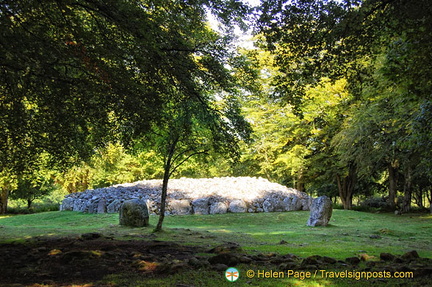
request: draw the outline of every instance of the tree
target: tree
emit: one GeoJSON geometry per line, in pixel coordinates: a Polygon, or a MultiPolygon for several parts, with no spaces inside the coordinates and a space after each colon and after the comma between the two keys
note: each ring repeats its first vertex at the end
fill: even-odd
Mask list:
{"type": "MultiPolygon", "coordinates": [[[[197,1],[193,2],[169,1],[92,1],[88,0],[68,1],[6,1],[0,3],[0,67],[0,125],[0,168],[18,174],[31,169],[34,162],[44,152],[50,153],[55,163],[77,162],[90,157],[94,150],[111,141],[130,142],[148,132],[159,117],[168,102],[173,102],[175,95],[170,91],[173,85],[180,88],[189,97],[199,98],[195,73],[197,68],[221,68],[218,62],[225,56],[225,51],[212,48],[219,42],[224,42],[224,38],[203,39],[208,33],[204,22],[206,7],[226,23],[239,21],[247,7],[237,1],[197,1]]],[[[8,193],[2,192],[2,206],[8,193]]],[[[208,73],[208,77],[223,75],[219,73],[208,73]]],[[[223,83],[224,78],[212,79],[223,83]]],[[[209,78],[201,77],[204,84],[209,78]]]]}
{"type": "Polygon", "coordinates": [[[7,208],[9,195],[12,190],[16,188],[16,184],[17,180],[16,176],[9,171],[3,169],[0,173],[0,214],[4,214],[7,212],[7,208]]]}
{"type": "MultiPolygon", "coordinates": [[[[376,178],[376,172],[386,174],[388,180],[389,204],[394,207],[397,191],[402,191],[404,195],[403,210],[409,210],[413,178],[418,167],[414,163],[424,151],[419,145],[418,141],[421,137],[430,139],[430,134],[414,120],[420,116],[422,106],[430,100],[431,49],[429,42],[432,32],[431,6],[422,0],[414,1],[395,0],[359,1],[328,1],[299,0],[295,1],[264,1],[261,16],[258,23],[258,31],[263,34],[262,46],[276,55],[276,63],[282,76],[275,78],[274,96],[295,106],[299,114],[303,114],[302,105],[306,98],[306,92],[310,85],[316,86],[323,77],[328,77],[333,81],[344,78],[348,83],[348,88],[354,100],[347,106],[350,116],[342,120],[344,124],[333,141],[340,163],[345,171],[344,176],[340,175],[339,186],[351,186],[355,189],[352,183],[360,179],[364,181],[365,177],[376,178]],[[345,185],[343,178],[347,180],[345,185]]],[[[344,193],[349,198],[351,193],[347,189],[344,193]]]]}
{"type": "Polygon", "coordinates": [[[239,126],[239,122],[235,122],[230,112],[236,113],[239,111],[221,110],[214,110],[207,106],[203,106],[204,103],[200,101],[173,102],[173,106],[165,110],[164,117],[164,121],[155,128],[155,135],[151,137],[156,140],[156,145],[164,160],[164,172],[161,199],[161,203],[159,219],[155,231],[161,231],[164,218],[168,185],[169,179],[177,170],[181,165],[191,158],[203,155],[208,155],[212,150],[218,152],[231,154],[233,157],[237,156],[238,144],[239,140],[246,137],[249,132],[247,124],[243,123],[243,126],[239,126]]]}

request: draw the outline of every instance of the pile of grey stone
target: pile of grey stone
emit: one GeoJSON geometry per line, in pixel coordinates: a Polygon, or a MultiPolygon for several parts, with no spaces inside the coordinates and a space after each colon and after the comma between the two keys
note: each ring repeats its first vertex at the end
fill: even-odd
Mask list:
{"type": "MultiPolygon", "coordinates": [[[[309,210],[312,199],[306,193],[274,183],[262,178],[246,177],[224,177],[222,178],[194,179],[187,178],[173,179],[169,181],[166,215],[207,214],[221,214],[229,212],[250,212],[248,213],[309,210]]],[[[128,200],[137,199],[145,201],[151,214],[159,214],[162,180],[146,180],[86,191],[67,195],[60,206],[60,211],[77,211],[91,213],[117,213],[124,202],[128,200]]]]}

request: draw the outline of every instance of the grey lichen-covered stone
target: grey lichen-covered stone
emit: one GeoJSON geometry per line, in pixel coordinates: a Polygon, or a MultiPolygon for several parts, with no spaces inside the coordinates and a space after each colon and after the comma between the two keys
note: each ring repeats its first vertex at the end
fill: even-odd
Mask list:
{"type": "Polygon", "coordinates": [[[119,212],[120,208],[122,204],[120,200],[116,199],[110,203],[107,207],[107,213],[115,213],[119,212]]]}
{"type": "Polygon", "coordinates": [[[276,197],[269,197],[265,200],[263,204],[263,208],[265,212],[277,212],[286,211],[286,207],[284,201],[280,199],[281,198],[274,196],[276,197]]]}
{"type": "Polygon", "coordinates": [[[103,198],[99,200],[97,207],[97,212],[98,214],[102,213],[106,213],[107,211],[106,199],[104,198],[103,198]]]}
{"type": "Polygon", "coordinates": [[[302,203],[298,196],[289,196],[287,197],[285,197],[283,201],[284,205],[284,211],[292,211],[301,210],[302,208],[302,203]]]}
{"type": "Polygon", "coordinates": [[[327,226],[329,222],[332,215],[332,201],[326,196],[322,196],[313,200],[310,209],[310,216],[307,223],[308,226],[327,226]]]}
{"type": "Polygon", "coordinates": [[[223,214],[227,213],[228,209],[228,207],[226,203],[222,202],[214,202],[210,207],[210,214],[223,214]]]}
{"type": "Polygon", "coordinates": [[[73,210],[74,202],[75,202],[74,198],[65,198],[60,206],[60,211],[71,211],[73,210]]]}
{"type": "Polygon", "coordinates": [[[133,199],[124,202],[120,208],[119,219],[120,225],[123,225],[133,227],[143,227],[149,225],[149,214],[146,202],[140,199],[133,199]]]}
{"type": "Polygon", "coordinates": [[[194,214],[198,214],[203,215],[209,214],[209,198],[205,197],[207,198],[199,198],[192,201],[192,205],[194,214]]]}
{"type": "Polygon", "coordinates": [[[247,207],[246,203],[242,200],[238,199],[231,201],[229,205],[229,211],[235,213],[239,213],[246,212],[247,208],[247,207]]]}

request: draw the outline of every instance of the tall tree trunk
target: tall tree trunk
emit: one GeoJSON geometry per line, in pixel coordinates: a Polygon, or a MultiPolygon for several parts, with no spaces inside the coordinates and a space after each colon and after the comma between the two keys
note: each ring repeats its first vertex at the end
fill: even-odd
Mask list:
{"type": "Polygon", "coordinates": [[[305,190],[304,185],[304,181],[303,172],[301,169],[298,174],[297,181],[295,187],[298,191],[303,192],[305,190]]]}
{"type": "Polygon", "coordinates": [[[430,212],[432,215],[432,190],[430,190],[430,196],[429,200],[430,208],[430,212]]]}
{"type": "Polygon", "coordinates": [[[31,210],[32,206],[32,204],[33,200],[31,199],[27,199],[27,209],[30,210],[31,210]]]}
{"type": "Polygon", "coordinates": [[[394,210],[396,205],[396,201],[397,183],[397,174],[396,176],[397,171],[395,166],[391,163],[390,163],[388,167],[389,177],[389,191],[388,204],[392,210],[394,210]]]}
{"type": "Polygon", "coordinates": [[[8,198],[9,194],[9,190],[6,188],[0,188],[0,214],[5,214],[7,212],[8,198]]]}
{"type": "Polygon", "coordinates": [[[405,177],[404,190],[404,196],[401,210],[405,213],[410,211],[411,206],[412,194],[412,179],[411,172],[412,174],[411,168],[408,168],[408,170],[405,177]]]}
{"type": "Polygon", "coordinates": [[[414,199],[417,206],[421,209],[423,209],[425,207],[424,202],[424,198],[423,189],[421,188],[417,188],[414,190],[412,190],[412,195],[414,199]]]}
{"type": "Polygon", "coordinates": [[[356,172],[354,164],[351,164],[349,168],[349,172],[347,176],[343,178],[338,174],[339,175],[336,175],[339,193],[344,209],[348,210],[352,209],[352,201],[355,183],[356,183],[356,172]]]}

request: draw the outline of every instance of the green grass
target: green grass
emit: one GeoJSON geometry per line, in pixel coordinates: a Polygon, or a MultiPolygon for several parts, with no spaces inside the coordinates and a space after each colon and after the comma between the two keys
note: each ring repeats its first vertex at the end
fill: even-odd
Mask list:
{"type": "MultiPolygon", "coordinates": [[[[420,256],[432,258],[432,247],[430,240],[432,233],[432,215],[417,214],[397,216],[383,213],[379,214],[340,210],[334,210],[331,224],[327,227],[311,227],[305,226],[310,212],[261,213],[253,214],[249,213],[214,215],[169,216],[165,218],[164,232],[153,234],[152,232],[158,220],[157,216],[150,216],[150,226],[146,228],[129,228],[118,225],[118,214],[88,214],[73,212],[49,212],[24,215],[0,216],[0,242],[20,242],[39,236],[78,236],[83,233],[96,232],[122,240],[134,239],[174,241],[181,244],[203,246],[209,249],[224,242],[238,242],[247,253],[271,253],[286,254],[290,253],[303,257],[314,255],[319,255],[342,259],[364,253],[378,257],[381,252],[387,252],[398,255],[411,250],[417,250],[420,256]],[[371,239],[370,235],[379,235],[380,239],[371,239]],[[282,240],[287,243],[281,244],[282,240]]],[[[249,278],[243,276],[235,283],[230,283],[224,279],[223,272],[192,270],[162,277],[143,278],[138,274],[119,274],[110,276],[92,286],[147,286],[175,286],[179,283],[195,286],[225,286],[229,284],[240,286],[365,286],[373,283],[378,286],[394,286],[395,280],[389,283],[342,279],[334,280],[319,277],[303,280],[288,278],[281,279],[249,278]]],[[[265,266],[241,266],[237,267],[243,274],[249,269],[269,269],[265,266]]],[[[401,284],[406,281],[397,280],[396,284],[401,284]]]]}
{"type": "MultiPolygon", "coordinates": [[[[382,252],[400,254],[414,249],[418,251],[421,257],[427,257],[432,258],[432,247],[430,243],[432,232],[432,215],[421,215],[417,214],[398,216],[391,214],[378,214],[341,210],[334,210],[330,226],[324,227],[309,227],[305,224],[309,216],[309,212],[261,213],[250,213],[215,215],[168,216],[165,220],[165,231],[156,235],[157,239],[174,241],[184,244],[200,244],[209,246],[223,242],[231,241],[238,242],[247,252],[275,252],[281,254],[292,253],[303,257],[317,254],[342,259],[364,253],[377,256],[382,252]],[[371,239],[370,235],[379,235],[381,239],[371,239]],[[288,243],[279,244],[282,240],[288,243]]],[[[37,236],[72,236],[88,232],[98,232],[117,238],[141,238],[151,234],[158,218],[151,215],[150,222],[151,226],[147,228],[127,228],[118,225],[118,214],[88,214],[73,212],[47,212],[43,213],[0,217],[0,241],[18,241],[37,236]]]]}

